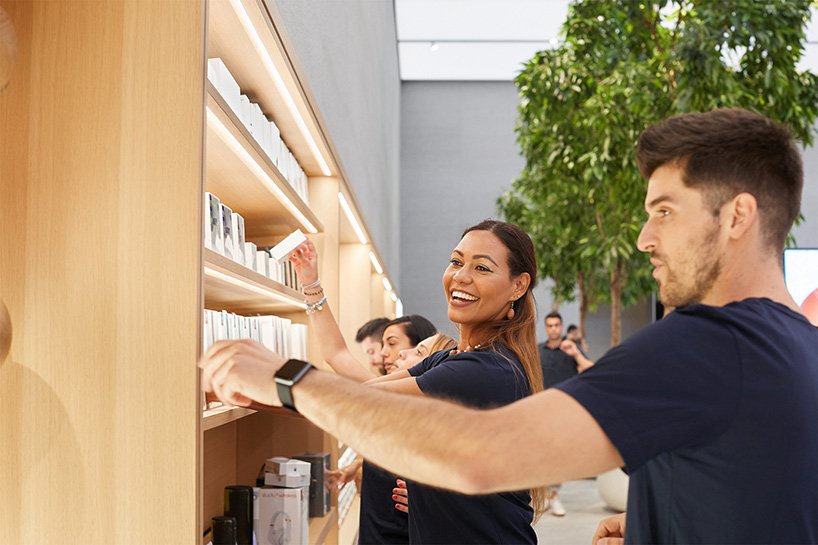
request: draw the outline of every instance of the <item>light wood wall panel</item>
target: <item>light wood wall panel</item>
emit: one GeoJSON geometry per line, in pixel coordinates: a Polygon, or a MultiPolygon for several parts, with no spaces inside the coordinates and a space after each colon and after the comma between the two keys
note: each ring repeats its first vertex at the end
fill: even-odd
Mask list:
{"type": "Polygon", "coordinates": [[[340,271],[339,271],[341,290],[339,294],[339,324],[342,332],[349,345],[351,351],[358,361],[366,363],[367,358],[360,345],[354,342],[356,332],[362,325],[375,316],[370,316],[370,287],[371,265],[368,254],[369,248],[358,243],[341,244],[340,251],[340,271]]]}
{"type": "Polygon", "coordinates": [[[8,305],[14,330],[11,355],[0,371],[0,393],[4,403],[0,466],[0,526],[13,543],[195,543],[200,463],[198,374],[195,368],[201,299],[200,276],[203,87],[204,69],[204,11],[202,2],[124,1],[0,1],[19,33],[21,54],[10,86],[0,96],[0,197],[4,235],[0,244],[0,295],[8,305]]]}

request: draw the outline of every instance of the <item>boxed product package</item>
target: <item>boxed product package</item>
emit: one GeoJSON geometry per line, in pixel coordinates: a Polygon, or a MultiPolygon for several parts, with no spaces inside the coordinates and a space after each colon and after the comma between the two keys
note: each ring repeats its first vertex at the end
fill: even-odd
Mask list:
{"type": "Polygon", "coordinates": [[[265,464],[265,485],[280,487],[295,488],[309,486],[311,474],[311,467],[310,463],[299,460],[282,457],[275,457],[267,460],[265,464]]]}
{"type": "Polygon", "coordinates": [[[257,545],[299,545],[309,543],[308,498],[308,487],[294,488],[281,488],[263,487],[254,489],[254,519],[253,524],[257,545]]]}
{"type": "Polygon", "coordinates": [[[330,456],[328,453],[309,452],[296,456],[295,458],[309,463],[311,467],[311,476],[309,492],[309,517],[323,517],[329,512],[330,506],[330,492],[324,485],[324,480],[330,468],[330,456]]]}

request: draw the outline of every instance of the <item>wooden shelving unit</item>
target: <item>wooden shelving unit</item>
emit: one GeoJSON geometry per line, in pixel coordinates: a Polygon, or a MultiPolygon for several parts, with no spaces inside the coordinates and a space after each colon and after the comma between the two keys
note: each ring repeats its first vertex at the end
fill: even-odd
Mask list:
{"type": "Polygon", "coordinates": [[[202,431],[207,431],[237,420],[255,413],[257,411],[240,407],[220,407],[204,411],[202,418],[202,431]]]}
{"type": "Polygon", "coordinates": [[[238,313],[255,314],[281,313],[303,311],[306,307],[303,296],[298,292],[239,264],[211,250],[204,248],[204,269],[205,307],[212,309],[223,309],[238,313]]]}
{"type": "MultiPolygon", "coordinates": [[[[297,227],[310,234],[321,252],[321,279],[347,339],[366,318],[395,314],[393,304],[369,262],[369,252],[379,256],[339,160],[271,0],[201,0],[192,2],[0,0],[17,33],[19,54],[8,86],[0,92],[0,127],[14,127],[14,138],[0,138],[0,299],[8,308],[14,332],[8,361],[0,363],[0,399],[4,400],[0,455],[0,522],[9,543],[199,543],[212,515],[221,514],[225,484],[252,484],[265,458],[311,451],[329,452],[335,465],[339,442],[303,419],[284,410],[271,412],[225,407],[204,412],[197,358],[201,355],[203,308],[247,314],[275,314],[302,324],[308,323],[301,294],[202,247],[204,193],[208,190],[245,217],[247,239],[259,245],[271,245],[297,227]],[[309,199],[299,197],[206,78],[206,59],[220,56],[243,89],[278,124],[283,139],[309,177],[309,199]],[[367,239],[363,244],[350,230],[339,207],[339,194],[345,195],[367,239]],[[110,500],[101,501],[99,490],[110,490],[110,500]]],[[[334,545],[340,540],[336,507],[328,516],[311,522],[311,543],[334,545]]],[[[320,367],[315,331],[309,331],[308,355],[320,367]]],[[[353,518],[345,518],[344,535],[350,535],[353,518]]]]}
{"type": "Polygon", "coordinates": [[[285,236],[298,227],[306,233],[317,233],[323,230],[321,222],[309,207],[293,189],[210,82],[207,82],[207,152],[206,156],[207,190],[231,205],[233,211],[241,213],[247,224],[247,239],[255,242],[259,245],[271,243],[285,236]]]}
{"type": "MultiPolygon", "coordinates": [[[[366,223],[357,208],[355,197],[343,175],[343,171],[295,66],[273,4],[264,0],[209,0],[208,58],[220,57],[241,88],[278,126],[283,140],[309,177],[309,204],[300,198],[210,81],[206,83],[205,113],[206,127],[205,188],[245,218],[246,239],[259,245],[272,245],[297,227],[312,237],[319,249],[322,283],[341,323],[343,333],[353,347],[354,330],[375,315],[394,315],[394,308],[382,285],[380,274],[373,273],[369,252],[381,259],[368,234],[364,243],[358,233],[366,233],[366,223]],[[350,205],[358,230],[353,229],[348,212],[341,209],[340,193],[350,205]]],[[[338,442],[302,418],[285,412],[274,413],[232,409],[212,412],[203,418],[204,473],[202,525],[220,509],[220,495],[225,484],[251,484],[265,458],[276,455],[288,456],[307,451],[331,452],[333,466],[338,462],[338,442]]],[[[204,307],[243,314],[274,314],[307,324],[303,295],[206,249],[203,253],[204,307]]],[[[337,545],[341,536],[335,497],[330,514],[310,521],[310,543],[337,545]]],[[[346,536],[357,536],[358,512],[348,514],[343,527],[346,536]]],[[[309,353],[313,361],[320,359],[317,337],[310,331],[309,353]]]]}

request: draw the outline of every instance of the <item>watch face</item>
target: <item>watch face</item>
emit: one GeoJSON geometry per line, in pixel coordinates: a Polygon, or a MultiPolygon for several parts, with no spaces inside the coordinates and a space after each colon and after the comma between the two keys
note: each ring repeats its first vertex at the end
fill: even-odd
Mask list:
{"type": "Polygon", "coordinates": [[[293,359],[289,359],[279,370],[275,375],[275,378],[277,382],[292,384],[306,372],[311,367],[309,363],[293,359]]]}

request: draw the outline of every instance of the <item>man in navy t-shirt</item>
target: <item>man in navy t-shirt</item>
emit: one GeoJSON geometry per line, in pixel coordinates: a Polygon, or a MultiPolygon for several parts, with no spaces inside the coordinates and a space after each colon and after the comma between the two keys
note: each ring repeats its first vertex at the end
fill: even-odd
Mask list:
{"type": "MultiPolygon", "coordinates": [[[[647,219],[638,239],[638,249],[649,254],[662,302],[676,310],[607,353],[591,369],[560,385],[500,408],[482,411],[439,400],[382,392],[311,369],[289,391],[297,410],[374,462],[409,479],[472,494],[519,490],[594,475],[623,465],[631,475],[627,516],[602,522],[594,541],[637,543],[818,543],[818,328],[810,325],[785,287],[781,259],[785,239],[800,209],[803,175],[800,153],[786,127],[746,110],[717,110],[677,116],[648,128],[639,138],[637,158],[641,173],[648,181],[645,203],[647,219]],[[383,424],[383,408],[388,406],[393,425],[383,424]]],[[[250,343],[224,344],[210,351],[202,361],[204,385],[218,390],[228,402],[280,404],[272,376],[286,361],[250,343]]]]}

